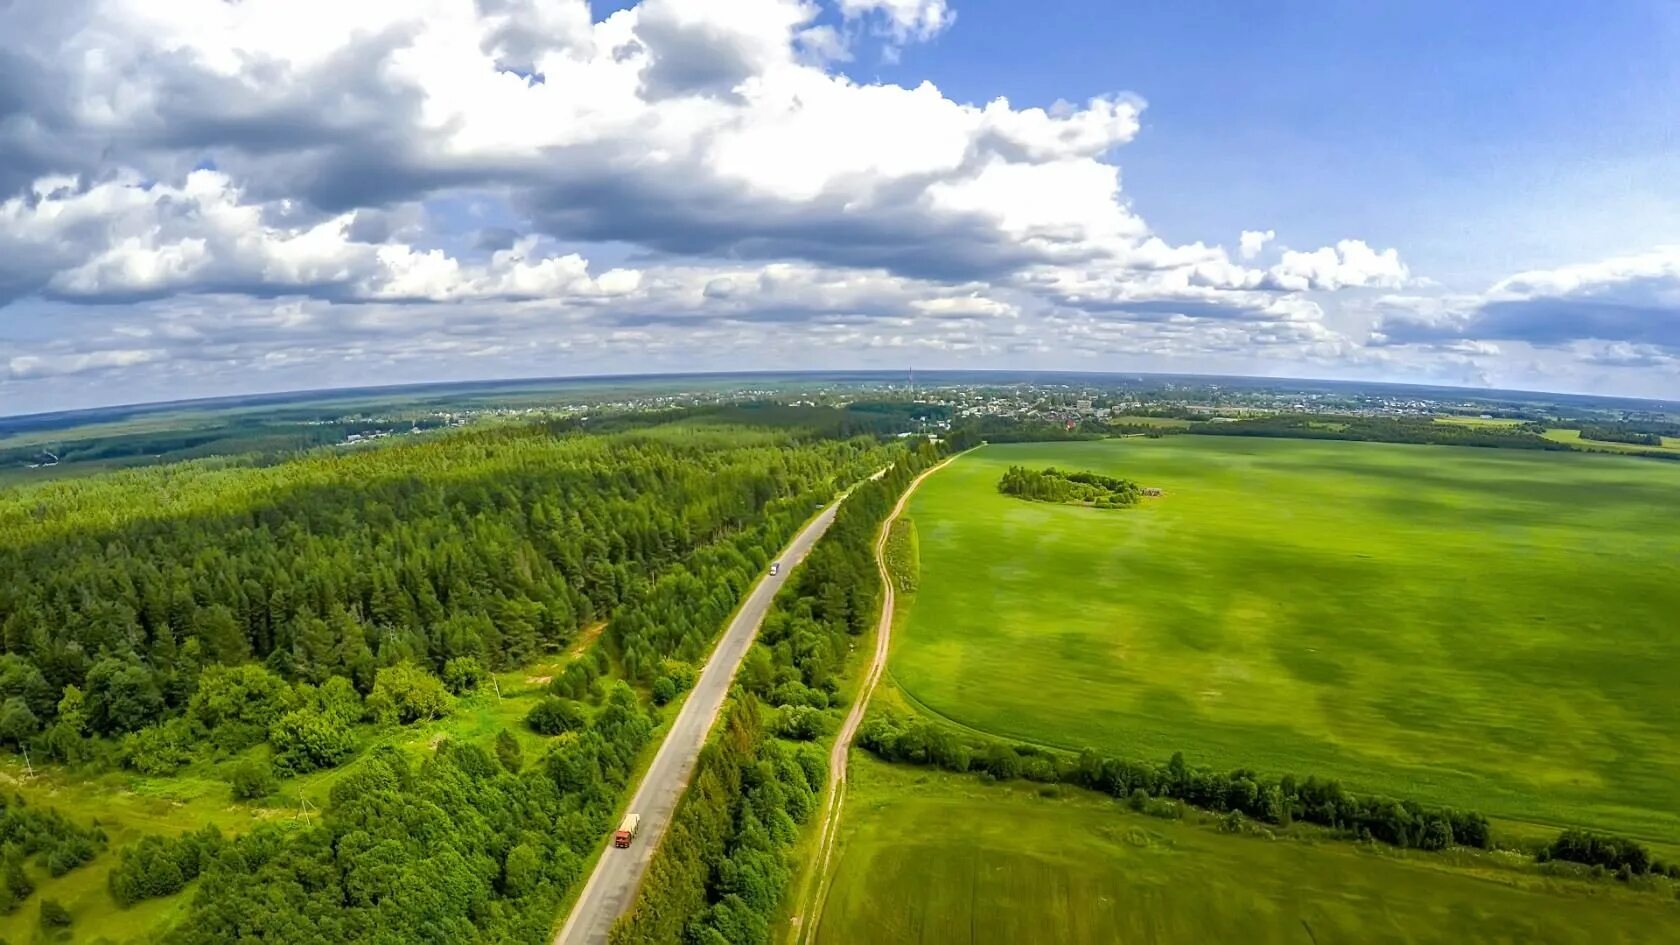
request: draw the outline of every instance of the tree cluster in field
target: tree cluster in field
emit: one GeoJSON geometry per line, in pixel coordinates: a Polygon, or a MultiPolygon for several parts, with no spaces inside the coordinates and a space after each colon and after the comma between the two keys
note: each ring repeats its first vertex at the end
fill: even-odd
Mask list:
{"type": "Polygon", "coordinates": [[[1138,483],[1085,471],[1068,472],[1051,467],[1037,472],[1019,466],[1010,466],[998,483],[998,491],[1004,494],[1039,502],[1085,505],[1103,509],[1123,508],[1137,504],[1143,494],[1143,488],[1138,483]]]}
{"type": "Polygon", "coordinates": [[[1454,845],[1487,848],[1491,841],[1487,820],[1481,814],[1380,796],[1349,794],[1334,780],[1265,777],[1245,768],[1226,772],[1187,765],[1181,753],[1165,764],[1108,757],[1089,750],[1076,756],[956,732],[924,720],[876,714],[860,728],[858,744],[885,760],[935,766],[954,771],[975,771],[999,780],[1025,779],[1037,782],[1070,784],[1127,799],[1139,810],[1155,799],[1169,799],[1217,813],[1234,812],[1254,820],[1286,827],[1297,820],[1321,825],[1361,840],[1374,840],[1401,847],[1437,850],[1454,845]]]}
{"type": "MultiPolygon", "coordinates": [[[[317,454],[269,467],[225,467],[209,461],[55,483],[0,495],[0,741],[60,761],[84,761],[101,753],[97,742],[184,717],[205,667],[260,663],[282,680],[324,687],[336,676],[371,698],[379,669],[409,664],[435,675],[514,666],[562,645],[598,615],[622,613],[611,634],[638,679],[668,651],[702,652],[723,603],[732,606],[738,586],[695,586],[709,555],[749,576],[808,506],[888,454],[873,441],[805,441],[781,431],[717,431],[702,441],[640,433],[606,437],[554,434],[542,426],[476,432],[363,452],[317,454]],[[632,624],[627,601],[698,593],[674,625],[632,624]],[[670,567],[700,564],[684,581],[670,567]]],[[[335,751],[318,715],[288,719],[292,742],[335,751]]],[[[139,755],[167,761],[193,734],[180,729],[147,735],[139,755]]]]}
{"type": "Polygon", "coordinates": [[[924,440],[919,442],[879,478],[860,483],[843,501],[832,524],[779,594],[744,662],[738,678],[748,690],[771,705],[782,707],[779,724],[784,735],[797,738],[816,738],[826,727],[819,712],[839,703],[841,674],[855,641],[873,626],[879,615],[882,591],[873,548],[879,528],[912,479],[941,457],[936,445],[924,440]]]}
{"type": "Polygon", "coordinates": [[[1566,829],[1550,844],[1540,851],[1539,858],[1543,861],[1565,861],[1600,868],[1616,874],[1623,879],[1650,874],[1662,875],[1680,881],[1680,863],[1665,863],[1654,858],[1646,847],[1632,839],[1595,833],[1577,829],[1566,829]]]}
{"type": "Polygon", "coordinates": [[[11,914],[31,895],[35,888],[24,867],[31,859],[51,877],[63,876],[94,858],[106,846],[106,837],[101,829],[76,826],[54,810],[41,810],[27,805],[21,797],[6,798],[0,795],[0,913],[11,914]]]}
{"type": "Polygon", "coordinates": [[[798,826],[814,812],[827,770],[822,752],[812,745],[790,746],[769,736],[755,697],[738,689],[725,711],[720,733],[703,751],[690,786],[648,870],[633,908],[611,931],[611,945],[664,945],[681,942],[697,945],[768,945],[778,905],[792,875],[792,849],[798,838],[798,826]]]}
{"type": "Polygon", "coordinates": [[[238,940],[260,940],[281,945],[349,941],[458,943],[546,941],[557,905],[610,825],[617,799],[655,724],[626,683],[613,685],[586,725],[555,739],[536,764],[524,767],[515,740],[498,738],[495,754],[476,745],[446,741],[417,766],[398,748],[381,748],[354,766],[335,784],[316,824],[267,824],[231,840],[207,830],[170,840],[149,839],[125,851],[111,878],[112,893],[121,903],[170,894],[197,876],[198,884],[184,918],[165,940],[170,945],[209,945],[238,940]]]}

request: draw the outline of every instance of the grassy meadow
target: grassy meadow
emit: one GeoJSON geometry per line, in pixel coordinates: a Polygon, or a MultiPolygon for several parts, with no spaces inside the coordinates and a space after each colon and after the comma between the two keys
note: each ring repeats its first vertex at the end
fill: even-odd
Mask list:
{"type": "Polygon", "coordinates": [[[1602,455],[1344,442],[1187,437],[987,446],[926,480],[910,505],[919,543],[919,590],[896,635],[890,673],[918,707],[964,726],[1044,744],[1162,760],[1181,749],[1192,763],[1337,777],[1350,787],[1480,810],[1528,830],[1578,824],[1672,845],[1680,838],[1680,465],[1602,455]],[[1013,464],[1100,472],[1166,491],[1137,508],[1111,511],[1029,502],[997,494],[996,481],[1013,464]]]}
{"type": "Polygon", "coordinates": [[[983,784],[979,779],[887,764],[857,755],[833,880],[817,930],[816,945],[1077,945],[1122,942],[1132,945],[1199,945],[1212,942],[1413,945],[1665,943],[1680,937],[1680,902],[1615,884],[1556,879],[1504,865],[1499,854],[1418,854],[1354,844],[1219,833],[1214,827],[1133,814],[1114,801],[1082,792],[1047,798],[1027,784],[983,784]]]}

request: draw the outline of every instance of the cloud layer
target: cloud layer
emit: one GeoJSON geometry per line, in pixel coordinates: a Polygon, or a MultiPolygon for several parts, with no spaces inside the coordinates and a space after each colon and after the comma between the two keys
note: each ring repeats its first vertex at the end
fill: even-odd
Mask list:
{"type": "Polygon", "coordinates": [[[621,369],[919,363],[1329,372],[1385,368],[1405,352],[1466,357],[1464,341],[1511,340],[1551,347],[1583,339],[1625,346],[1595,356],[1648,363],[1676,347],[1674,253],[1514,277],[1457,306],[1434,295],[1374,295],[1427,289],[1397,252],[1350,237],[1319,249],[1289,249],[1270,228],[1232,234],[1232,246],[1170,243],[1137,214],[1122,189],[1118,154],[1139,132],[1143,100],[1115,89],[1041,107],[955,101],[930,82],[905,86],[855,80],[843,68],[862,54],[890,57],[957,27],[946,0],[649,0],[596,21],[584,0],[175,0],[72,0],[0,6],[0,341],[0,396],[77,372],[145,380],[173,372],[230,388],[273,370],[276,384],[432,369],[443,375],[621,369]]]}

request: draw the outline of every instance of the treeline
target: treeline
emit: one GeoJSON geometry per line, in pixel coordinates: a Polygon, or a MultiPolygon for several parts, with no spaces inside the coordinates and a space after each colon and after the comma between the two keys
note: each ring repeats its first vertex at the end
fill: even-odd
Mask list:
{"type": "Polygon", "coordinates": [[[986,416],[964,420],[953,427],[946,441],[954,452],[964,450],[984,442],[998,443],[1083,441],[1103,438],[1106,431],[1095,425],[1087,422],[1070,427],[1063,422],[1024,421],[1003,417],[986,416]]]}
{"type": "Polygon", "coordinates": [[[664,945],[681,942],[697,945],[768,945],[775,911],[792,875],[792,852],[800,826],[815,809],[826,774],[826,759],[814,745],[791,747],[769,736],[756,698],[737,689],[725,711],[719,735],[702,752],[693,779],[652,861],[633,909],[616,924],[608,938],[612,945],[664,945]]]}
{"type": "Polygon", "coordinates": [[[1075,756],[953,731],[925,720],[875,714],[860,728],[858,744],[885,760],[935,766],[956,772],[975,771],[999,780],[1024,779],[1037,782],[1068,784],[1127,799],[1135,809],[1146,810],[1161,800],[1176,801],[1216,813],[1235,814],[1281,827],[1299,821],[1317,824],[1362,840],[1373,840],[1401,847],[1437,850],[1453,845],[1487,848],[1491,841],[1487,819],[1478,813],[1374,795],[1348,793],[1337,781],[1289,776],[1270,778],[1244,768],[1226,772],[1188,765],[1180,753],[1164,764],[1105,756],[1089,750],[1075,756]]]}
{"type": "Polygon", "coordinates": [[[1382,417],[1279,414],[1233,421],[1198,423],[1181,432],[1191,435],[1241,436],[1362,441],[1536,450],[1570,450],[1568,445],[1547,439],[1528,427],[1499,426],[1437,422],[1431,417],[1382,417]]]}
{"type": "Polygon", "coordinates": [[[1067,472],[1051,467],[1038,472],[1018,466],[1010,466],[998,483],[998,491],[1003,494],[1040,502],[1089,505],[1099,508],[1121,508],[1137,504],[1143,494],[1143,488],[1135,482],[1085,471],[1067,472]]]}
{"type": "MultiPolygon", "coordinates": [[[[841,677],[854,640],[868,632],[878,618],[882,591],[873,551],[880,526],[915,476],[941,459],[937,445],[919,439],[883,476],[858,484],[841,505],[834,522],[786,584],[761,627],[756,644],[747,652],[739,677],[744,687],[771,705],[822,711],[839,702],[841,677]]],[[[783,721],[802,720],[783,732],[810,739],[822,729],[808,713],[783,712],[783,721]]]]}
{"type": "Polygon", "coordinates": [[[207,830],[166,841],[150,840],[125,851],[110,880],[113,894],[123,903],[172,893],[196,876],[199,882],[185,915],[164,941],[172,945],[204,945],[257,940],[285,945],[359,941],[457,943],[546,941],[557,905],[606,831],[619,795],[655,724],[628,685],[617,683],[584,728],[562,735],[533,766],[520,766],[515,752],[496,757],[478,745],[445,742],[417,766],[397,748],[380,749],[337,781],[316,824],[268,824],[231,840],[207,830]]]}
{"type": "Polygon", "coordinates": [[[206,667],[257,662],[283,680],[320,686],[341,676],[362,696],[371,694],[380,668],[409,663],[438,676],[456,659],[504,669],[565,645],[581,626],[625,610],[609,634],[638,679],[663,655],[702,652],[726,600],[730,607],[745,578],[700,589],[702,609],[667,607],[676,578],[669,569],[686,561],[701,581],[719,567],[750,574],[817,502],[893,454],[873,440],[809,440],[784,431],[712,431],[707,437],[561,434],[538,426],[483,431],[353,453],[314,454],[273,467],[228,467],[209,460],[13,490],[0,498],[0,739],[63,761],[85,760],[85,737],[119,736],[183,716],[206,667]],[[675,621],[632,620],[644,602],[675,621]]]}
{"type": "MultiPolygon", "coordinates": [[[[1582,425],[1577,428],[1582,439],[1606,442],[1613,442],[1652,447],[1663,447],[1663,433],[1658,430],[1645,429],[1631,425],[1619,425],[1582,425]]],[[[1670,433],[1671,437],[1680,433],[1670,433]]],[[[1662,429],[1674,429],[1666,426],[1662,429]]]]}

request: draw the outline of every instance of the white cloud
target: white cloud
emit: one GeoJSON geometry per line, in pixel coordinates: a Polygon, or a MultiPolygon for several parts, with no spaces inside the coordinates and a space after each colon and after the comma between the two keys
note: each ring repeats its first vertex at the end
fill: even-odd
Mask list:
{"type": "Polygon", "coordinates": [[[945,0],[838,0],[839,9],[847,19],[877,17],[884,25],[888,33],[898,42],[929,40],[953,25],[956,15],[945,0]]]}
{"type": "Polygon", "coordinates": [[[1264,231],[1246,230],[1240,234],[1239,245],[1241,258],[1245,260],[1252,260],[1260,254],[1266,244],[1275,238],[1275,232],[1269,229],[1264,231]]]}
{"type": "Polygon", "coordinates": [[[1334,247],[1325,247],[1309,252],[1285,250],[1280,263],[1269,271],[1272,281],[1279,287],[1289,291],[1334,290],[1352,287],[1372,287],[1397,288],[1405,285],[1410,277],[1409,268],[1401,261],[1398,251],[1392,248],[1377,252],[1360,239],[1340,240],[1334,247]]]}
{"type": "Polygon", "coordinates": [[[929,40],[951,26],[955,14],[944,0],[833,0],[844,28],[810,0],[648,0],[595,22],[583,0],[175,0],[70,0],[0,6],[0,82],[17,66],[29,121],[0,120],[0,150],[24,156],[0,163],[0,305],[102,305],[108,330],[20,357],[78,358],[100,351],[162,350],[174,363],[303,366],[421,359],[447,350],[516,366],[547,351],[665,351],[700,362],[746,351],[769,360],[806,347],[824,362],[905,348],[1004,357],[1013,352],[1275,359],[1343,357],[1355,347],[1309,292],[1415,285],[1398,252],[1354,239],[1253,267],[1273,231],[1244,231],[1235,258],[1221,246],[1168,243],[1133,208],[1113,156],[1139,133],[1142,99],[1114,93],[1046,106],[955,101],[931,82],[904,86],[856,80],[832,68],[866,29],[899,43],[929,40]]]}

